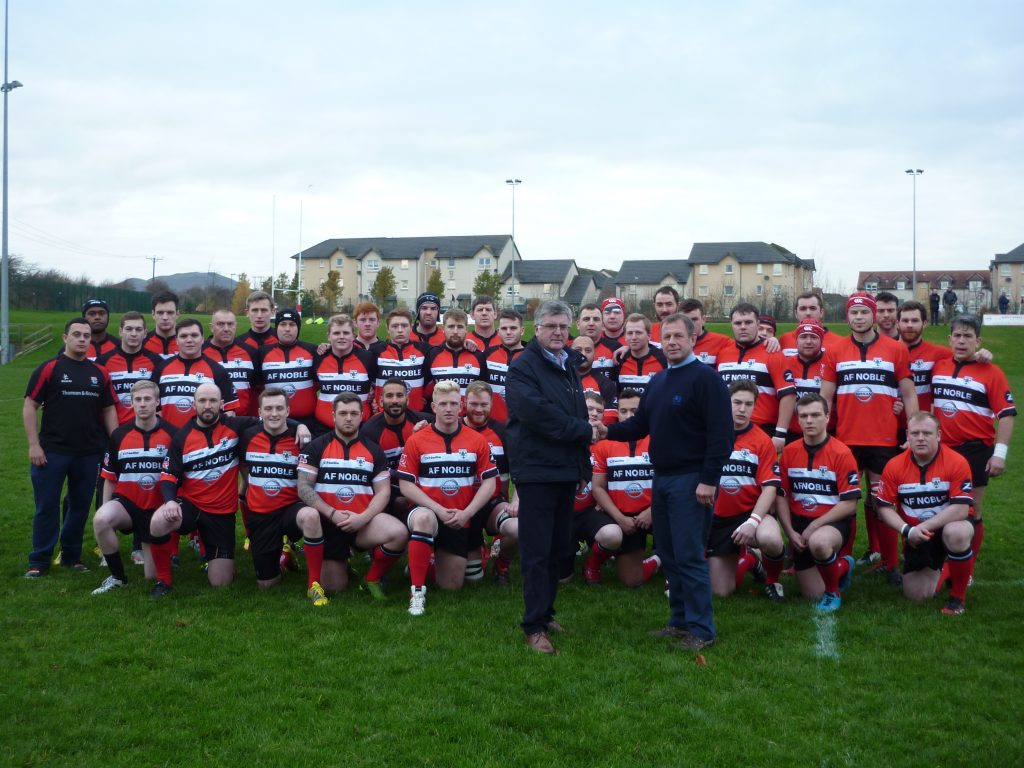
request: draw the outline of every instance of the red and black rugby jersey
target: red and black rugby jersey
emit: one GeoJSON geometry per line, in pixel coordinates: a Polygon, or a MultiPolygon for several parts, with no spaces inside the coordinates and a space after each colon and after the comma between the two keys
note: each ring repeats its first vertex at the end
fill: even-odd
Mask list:
{"type": "Polygon", "coordinates": [[[365,350],[355,348],[342,358],[329,351],[324,356],[316,358],[314,373],[318,392],[315,414],[318,421],[329,428],[334,429],[333,402],[335,397],[342,392],[351,392],[358,395],[363,405],[363,421],[371,417],[371,399],[377,374],[376,360],[365,350]]]}
{"type": "Polygon", "coordinates": [[[374,397],[379,407],[384,382],[389,378],[399,378],[406,382],[408,389],[408,407],[419,412],[424,406],[425,362],[425,352],[419,344],[410,342],[403,345],[398,345],[388,341],[377,350],[377,374],[374,397]]]}
{"type": "Polygon", "coordinates": [[[897,437],[897,418],[893,411],[893,404],[900,396],[899,382],[910,377],[907,348],[903,343],[876,333],[875,339],[867,343],[859,343],[851,336],[837,337],[831,341],[827,358],[835,370],[836,392],[835,400],[836,420],[836,436],[846,444],[858,446],[895,446],[897,437]]]}
{"type": "Polygon", "coordinates": [[[507,404],[505,398],[506,379],[509,367],[514,358],[521,352],[523,348],[512,349],[502,345],[498,345],[487,350],[483,356],[481,378],[491,386],[493,393],[491,411],[491,417],[497,421],[504,422],[508,420],[507,404]]]}
{"type": "Polygon", "coordinates": [[[994,420],[1016,415],[1014,401],[1005,375],[999,367],[993,364],[968,361],[959,363],[949,358],[936,363],[933,369],[932,380],[933,411],[940,421],[942,442],[948,445],[959,445],[972,440],[980,441],[989,446],[994,445],[996,432],[994,420]]]}
{"type": "Polygon", "coordinates": [[[770,353],[765,350],[763,341],[759,340],[752,345],[744,347],[735,342],[723,346],[719,351],[717,361],[717,369],[726,384],[742,379],[751,380],[757,385],[759,393],[751,420],[756,425],[776,426],[779,415],[779,399],[796,393],[792,373],[786,368],[785,359],[780,353],[770,353]]]}
{"type": "Polygon", "coordinates": [[[615,351],[622,347],[625,341],[624,335],[614,338],[603,335],[599,339],[595,344],[595,350],[594,359],[592,366],[592,371],[603,373],[611,378],[614,376],[614,370],[616,363],[613,356],[615,351]]]}
{"type": "MultiPolygon", "coordinates": [[[[796,329],[785,332],[778,338],[782,354],[787,358],[797,356],[799,353],[797,345],[798,339],[798,335],[796,329]]],[[[822,352],[826,351],[826,344],[830,342],[836,336],[830,335],[830,329],[824,328],[825,334],[822,345],[822,352]]]]}
{"type": "Polygon", "coordinates": [[[722,349],[733,344],[733,340],[728,336],[718,333],[705,330],[696,340],[693,347],[693,354],[702,362],[714,368],[718,367],[718,359],[722,349]]]}
{"type": "Polygon", "coordinates": [[[407,409],[402,423],[393,425],[386,422],[385,413],[378,413],[360,426],[360,433],[364,438],[377,444],[385,454],[391,475],[393,496],[397,491],[398,485],[397,470],[402,451],[407,440],[413,433],[414,425],[423,420],[433,422],[433,414],[427,414],[407,409]]]}
{"type": "Polygon", "coordinates": [[[433,426],[420,430],[409,437],[400,459],[398,473],[400,479],[416,483],[431,499],[450,509],[465,509],[474,498],[478,485],[485,479],[497,476],[498,471],[492,460],[489,446],[481,434],[460,425],[453,434],[442,433],[433,426]]]}
{"type": "Polygon", "coordinates": [[[464,426],[475,431],[485,439],[490,447],[491,457],[494,464],[498,471],[497,481],[494,494],[495,498],[502,497],[509,488],[509,462],[506,449],[505,425],[491,418],[488,423],[479,428],[465,422],[464,426]]]}
{"type": "MultiPolygon", "coordinates": [[[[909,368],[916,390],[919,410],[930,411],[932,406],[932,392],[931,387],[932,375],[935,364],[940,361],[952,359],[952,352],[950,348],[945,347],[922,340],[912,346],[908,347],[908,360],[909,368]]],[[[900,420],[901,426],[906,424],[906,413],[900,413],[900,420]]]]}
{"type": "Polygon", "coordinates": [[[87,356],[90,360],[96,360],[103,355],[107,354],[118,348],[120,344],[120,338],[111,334],[107,334],[103,340],[99,340],[93,339],[90,343],[90,351],[87,356]]]}
{"type": "Polygon", "coordinates": [[[298,501],[297,484],[297,468],[301,451],[295,435],[296,426],[289,426],[279,435],[270,435],[261,424],[245,430],[240,437],[239,450],[247,480],[245,500],[249,510],[254,513],[263,514],[275,511],[298,501]]]}
{"type": "Polygon", "coordinates": [[[275,332],[272,327],[263,332],[256,332],[251,329],[237,336],[234,341],[235,344],[240,345],[248,349],[251,354],[256,354],[261,347],[279,344],[275,332]]]}
{"type": "Polygon", "coordinates": [[[476,350],[483,355],[491,349],[501,346],[500,338],[496,330],[488,337],[484,337],[480,335],[474,330],[467,332],[466,341],[473,341],[476,346],[476,350]]]}
{"type": "Polygon", "coordinates": [[[77,361],[62,353],[36,368],[29,380],[25,395],[43,407],[39,432],[40,444],[44,451],[77,456],[103,453],[107,438],[102,412],[116,403],[109,376],[103,367],[88,359],[77,361]]]}
{"type": "Polygon", "coordinates": [[[780,458],[781,492],[788,500],[789,506],[793,514],[814,518],[825,514],[841,501],[859,499],[861,495],[859,474],[856,462],[848,447],[835,438],[829,437],[822,444],[809,447],[804,440],[795,441],[785,447],[780,458]]]}
{"type": "Polygon", "coordinates": [[[440,325],[435,326],[435,330],[429,334],[425,334],[419,329],[418,325],[414,325],[410,335],[411,341],[418,344],[424,351],[428,350],[433,347],[442,346],[445,344],[445,335],[443,327],[440,325]]]}
{"type": "Polygon", "coordinates": [[[240,415],[253,416],[257,415],[258,403],[253,389],[256,375],[256,368],[251,350],[235,342],[224,349],[207,340],[203,348],[203,354],[220,363],[227,373],[234,386],[238,404],[234,411],[240,415]]]}
{"type": "Polygon", "coordinates": [[[119,347],[97,358],[97,363],[105,369],[110,377],[115,397],[119,424],[124,424],[134,419],[134,413],[131,402],[131,388],[139,380],[155,380],[156,373],[163,361],[160,357],[143,349],[135,353],[126,353],[119,347]]]}
{"type": "Polygon", "coordinates": [[[634,357],[632,353],[627,354],[619,365],[613,370],[618,392],[620,396],[624,389],[633,389],[642,395],[646,390],[652,377],[667,367],[666,359],[660,349],[651,347],[648,353],[642,357],[634,357]]]}
{"type": "Polygon", "coordinates": [[[973,508],[971,469],[965,458],[948,446],[940,445],[938,453],[926,466],[920,466],[909,449],[889,461],[884,469],[877,496],[879,504],[895,508],[905,522],[914,525],[934,517],[951,504],[963,504],[973,508]]]}
{"type": "Polygon", "coordinates": [[[751,512],[756,504],[763,488],[773,486],[777,488],[781,485],[780,470],[774,445],[764,432],[750,423],[745,430],[736,433],[732,452],[723,467],[714,509],[715,517],[734,517],[751,512]]]}
{"type": "Polygon", "coordinates": [[[654,471],[649,458],[649,436],[641,440],[626,442],[603,440],[595,444],[592,452],[593,462],[593,474],[598,475],[605,475],[608,493],[619,512],[625,515],[636,515],[650,507],[654,471]]]}
{"type": "Polygon", "coordinates": [[[146,336],[143,345],[144,349],[164,359],[169,359],[175,356],[178,351],[178,347],[176,335],[165,337],[159,336],[155,330],[149,332],[146,336]]]}
{"type": "Polygon", "coordinates": [[[212,382],[220,389],[224,411],[234,411],[238,404],[233,385],[226,370],[214,360],[204,355],[194,359],[184,359],[177,355],[163,361],[154,378],[160,388],[161,417],[180,429],[195,415],[194,397],[197,390],[201,384],[212,382]]]}
{"type": "Polygon", "coordinates": [[[299,458],[298,471],[316,475],[315,489],[318,495],[334,509],[357,514],[364,513],[375,495],[374,484],[390,478],[387,461],[381,449],[374,443],[359,436],[347,444],[332,432],[309,443],[299,458]]]}
{"type": "Polygon", "coordinates": [[[259,364],[257,380],[262,388],[279,387],[289,395],[290,416],[300,420],[314,415],[316,402],[314,371],[314,363],[316,356],[316,348],[311,344],[299,341],[292,345],[286,346],[279,343],[274,345],[261,347],[256,358],[259,364]]]}
{"type": "Polygon", "coordinates": [[[114,494],[127,500],[146,510],[153,510],[161,505],[162,499],[159,485],[164,461],[168,454],[177,428],[160,418],[153,429],[147,431],[138,427],[134,420],[119,427],[111,436],[101,471],[102,479],[115,483],[114,494]]]}
{"type": "Polygon", "coordinates": [[[617,405],[617,394],[616,385],[604,373],[592,371],[585,375],[581,375],[581,385],[584,392],[592,391],[601,396],[605,403],[603,420],[605,424],[613,424],[618,422],[617,405]]]}
{"type": "MultiPolygon", "coordinates": [[[[792,382],[795,388],[797,400],[806,394],[820,394],[822,381],[835,382],[835,373],[833,368],[829,363],[823,351],[811,360],[805,360],[798,355],[785,358],[785,365],[792,378],[792,382]]],[[[795,408],[788,428],[792,432],[798,433],[802,431],[795,408]]],[[[830,414],[830,425],[834,425],[834,408],[830,414]]]]}
{"type": "Polygon", "coordinates": [[[428,351],[425,364],[426,381],[424,391],[425,400],[429,401],[432,395],[434,383],[441,380],[453,380],[458,382],[460,387],[460,393],[464,399],[466,386],[470,383],[480,378],[482,366],[480,356],[476,353],[463,348],[455,351],[447,346],[442,346],[428,351]]]}

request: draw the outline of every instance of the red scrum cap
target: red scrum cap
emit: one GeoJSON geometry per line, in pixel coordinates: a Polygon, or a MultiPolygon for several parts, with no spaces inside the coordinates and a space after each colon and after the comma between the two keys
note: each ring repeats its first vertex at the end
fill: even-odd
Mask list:
{"type": "Polygon", "coordinates": [[[826,330],[820,325],[816,323],[800,323],[796,329],[796,336],[798,337],[805,334],[812,334],[816,336],[820,339],[823,339],[826,330]]]}
{"type": "Polygon", "coordinates": [[[855,292],[847,299],[846,306],[847,313],[851,308],[857,306],[866,307],[871,311],[873,318],[876,314],[877,308],[875,298],[868,293],[864,292],[855,292]]]}

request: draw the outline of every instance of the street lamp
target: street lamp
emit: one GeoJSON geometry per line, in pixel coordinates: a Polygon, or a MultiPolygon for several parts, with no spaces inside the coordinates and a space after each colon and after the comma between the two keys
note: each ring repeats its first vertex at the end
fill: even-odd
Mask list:
{"type": "Polygon", "coordinates": [[[2,223],[0,223],[2,246],[2,260],[0,282],[0,365],[13,361],[10,345],[9,277],[10,265],[8,242],[8,95],[12,90],[22,87],[22,82],[8,80],[8,2],[5,0],[4,9],[4,81],[0,89],[3,93],[3,138],[2,161],[2,223]]]}
{"type": "Polygon", "coordinates": [[[511,236],[513,248],[511,256],[511,278],[512,300],[512,308],[515,309],[516,305],[515,263],[516,246],[514,238],[515,236],[515,188],[522,183],[520,179],[516,178],[508,178],[505,183],[511,187],[512,193],[512,219],[511,236]]]}
{"type": "Polygon", "coordinates": [[[917,301],[916,281],[917,281],[916,258],[916,178],[923,173],[923,169],[906,169],[905,173],[913,178],[913,244],[912,267],[912,296],[913,300],[917,301]]]}

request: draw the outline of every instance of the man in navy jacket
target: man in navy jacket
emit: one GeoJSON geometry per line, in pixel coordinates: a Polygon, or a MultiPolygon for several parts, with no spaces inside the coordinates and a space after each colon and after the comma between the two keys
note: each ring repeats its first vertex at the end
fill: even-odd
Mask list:
{"type": "Polygon", "coordinates": [[[505,385],[509,416],[507,429],[510,471],[520,498],[519,519],[520,553],[525,609],[521,623],[529,649],[550,655],[555,652],[547,633],[562,629],[554,619],[560,564],[572,553],[573,507],[576,489],[591,478],[589,446],[596,438],[596,428],[590,425],[578,371],[579,353],[567,347],[573,317],[570,307],[562,301],[547,301],[535,311],[535,337],[511,364],[505,385]]]}

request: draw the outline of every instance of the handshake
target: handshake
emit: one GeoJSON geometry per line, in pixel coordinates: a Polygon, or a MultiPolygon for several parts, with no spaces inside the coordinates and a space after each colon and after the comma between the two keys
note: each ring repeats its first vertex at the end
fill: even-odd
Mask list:
{"type": "Polygon", "coordinates": [[[591,442],[594,443],[606,438],[608,433],[608,429],[606,425],[602,423],[595,423],[591,422],[592,430],[592,437],[591,442]]]}

